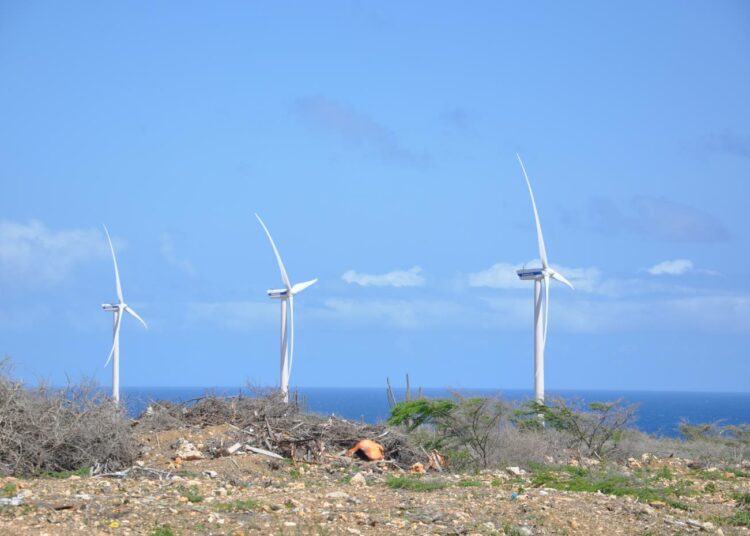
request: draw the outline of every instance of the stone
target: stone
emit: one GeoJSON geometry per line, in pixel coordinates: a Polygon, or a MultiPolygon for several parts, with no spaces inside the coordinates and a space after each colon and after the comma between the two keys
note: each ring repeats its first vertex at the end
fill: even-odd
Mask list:
{"type": "Polygon", "coordinates": [[[341,491],[335,491],[327,494],[326,493],[326,498],[337,499],[348,499],[349,495],[341,491]]]}
{"type": "Polygon", "coordinates": [[[505,469],[510,475],[518,477],[524,476],[527,472],[518,467],[514,466],[510,466],[505,468],[505,469]]]}
{"type": "Polygon", "coordinates": [[[627,467],[631,469],[635,469],[642,468],[642,466],[641,462],[631,457],[632,458],[628,458],[626,463],[627,467]]]}
{"type": "Polygon", "coordinates": [[[356,473],[351,479],[349,483],[350,483],[350,485],[359,487],[368,485],[366,479],[362,473],[356,473]]]}
{"type": "Polygon", "coordinates": [[[197,448],[197,447],[188,441],[182,438],[177,440],[176,451],[173,458],[177,460],[178,458],[183,461],[192,461],[204,459],[205,457],[197,448]]]}

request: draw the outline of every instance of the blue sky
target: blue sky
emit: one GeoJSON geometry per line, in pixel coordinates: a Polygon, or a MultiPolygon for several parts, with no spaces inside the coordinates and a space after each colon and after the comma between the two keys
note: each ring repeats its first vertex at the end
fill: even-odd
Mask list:
{"type": "Polygon", "coordinates": [[[552,287],[546,388],[748,391],[750,329],[750,220],[747,207],[750,191],[750,6],[745,2],[607,2],[354,3],[199,3],[3,2],[0,9],[0,354],[12,356],[19,376],[57,383],[90,375],[109,385],[110,370],[102,368],[111,344],[111,318],[99,305],[116,299],[112,268],[101,224],[107,223],[118,251],[125,298],[149,323],[148,331],[126,317],[121,335],[123,385],[275,385],[278,374],[278,306],[264,292],[281,284],[269,244],[252,213],[261,214],[279,246],[292,281],[321,278],[297,300],[296,351],[292,386],[377,386],[410,372],[414,384],[438,387],[532,388],[532,285],[517,281],[513,270],[537,257],[531,206],[515,153],[523,155],[537,198],[550,259],[577,287],[552,287]]]}

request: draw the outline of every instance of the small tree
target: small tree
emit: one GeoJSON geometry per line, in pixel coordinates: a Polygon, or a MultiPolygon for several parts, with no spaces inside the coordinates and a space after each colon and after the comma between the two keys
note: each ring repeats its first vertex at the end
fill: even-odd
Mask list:
{"type": "Polygon", "coordinates": [[[492,458],[493,447],[497,445],[501,421],[510,414],[510,406],[498,399],[489,397],[480,397],[466,398],[454,393],[455,400],[441,399],[420,399],[396,404],[392,409],[388,423],[392,425],[405,425],[410,432],[424,425],[432,428],[431,446],[453,450],[455,456],[466,458],[483,467],[489,466],[492,458]]]}
{"type": "Polygon", "coordinates": [[[625,430],[635,419],[637,405],[623,405],[621,400],[610,402],[592,402],[586,405],[584,410],[581,403],[569,403],[557,398],[549,405],[535,401],[527,402],[522,409],[517,412],[516,419],[521,426],[536,427],[547,426],[565,433],[570,439],[570,447],[576,449],[580,455],[593,456],[600,459],[615,449],[625,430]]]}

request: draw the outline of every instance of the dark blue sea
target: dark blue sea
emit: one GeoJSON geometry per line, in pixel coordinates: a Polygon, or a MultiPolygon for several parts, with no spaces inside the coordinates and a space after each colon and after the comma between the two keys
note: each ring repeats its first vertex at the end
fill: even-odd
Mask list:
{"type": "MultiPolygon", "coordinates": [[[[645,432],[663,436],[677,436],[679,422],[701,423],[716,422],[723,424],[750,423],[750,393],[661,392],[643,391],[622,391],[567,390],[547,392],[547,400],[558,397],[568,400],[575,399],[585,402],[622,400],[629,404],[638,404],[636,427],[645,432]]],[[[347,419],[375,423],[384,421],[389,415],[385,388],[298,388],[298,394],[304,408],[308,411],[326,415],[334,414],[347,419]]],[[[250,393],[242,389],[194,387],[132,387],[123,389],[122,395],[130,414],[134,416],[144,410],[150,400],[168,400],[176,402],[184,402],[209,394],[225,396],[250,393]]],[[[517,390],[461,389],[460,393],[465,396],[496,395],[508,401],[524,401],[532,398],[531,391],[517,390]]],[[[425,397],[451,397],[451,390],[437,388],[422,389],[425,397]]],[[[393,388],[398,401],[404,399],[404,389],[393,388]]]]}

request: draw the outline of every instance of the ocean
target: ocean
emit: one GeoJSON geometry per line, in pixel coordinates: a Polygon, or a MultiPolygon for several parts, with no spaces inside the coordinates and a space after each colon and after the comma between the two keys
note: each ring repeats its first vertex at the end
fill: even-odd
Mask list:
{"type": "MultiPolygon", "coordinates": [[[[694,423],[719,422],[724,425],[750,423],[750,393],[670,392],[633,391],[560,390],[547,392],[547,399],[558,397],[581,400],[585,402],[622,400],[629,404],[638,404],[636,427],[645,432],[661,436],[674,437],[679,436],[678,425],[683,421],[694,423]]],[[[385,388],[298,388],[298,394],[305,410],[324,415],[336,415],[347,419],[375,423],[385,421],[389,414],[385,388]]],[[[164,400],[183,402],[209,394],[225,396],[249,393],[243,388],[171,387],[130,387],[122,389],[122,397],[130,414],[136,416],[144,410],[150,400],[164,400]]],[[[460,393],[465,396],[478,395],[497,395],[507,400],[516,401],[528,400],[532,398],[531,390],[460,389],[460,393]]],[[[428,397],[450,397],[451,390],[436,388],[425,388],[422,393],[428,397]]],[[[393,388],[397,400],[403,400],[405,392],[403,388],[393,388]]]]}

